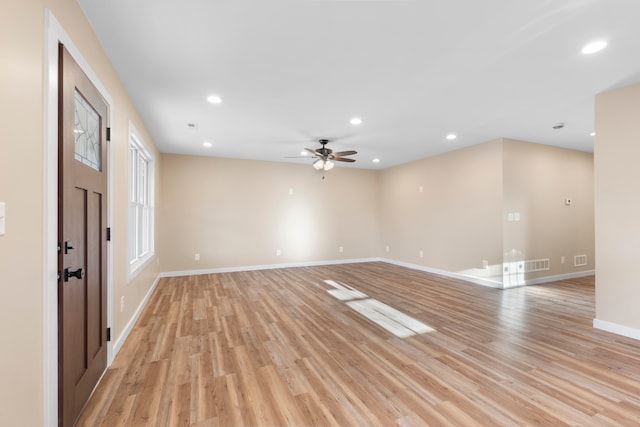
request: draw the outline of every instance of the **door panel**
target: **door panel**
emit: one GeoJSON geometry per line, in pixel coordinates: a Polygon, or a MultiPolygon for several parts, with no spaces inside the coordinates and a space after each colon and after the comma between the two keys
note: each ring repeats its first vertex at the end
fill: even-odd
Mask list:
{"type": "MultiPolygon", "coordinates": [[[[72,310],[71,307],[83,307],[85,303],[86,282],[84,278],[72,278],[62,282],[63,290],[63,308],[66,308],[64,315],[65,349],[64,356],[68,358],[65,365],[69,367],[65,373],[77,383],[85,373],[87,365],[85,356],[82,351],[85,346],[86,335],[84,329],[84,310],[72,310]]],[[[66,258],[66,266],[85,266],[85,223],[84,218],[77,218],[69,227],[67,234],[67,242],[72,242],[71,249],[67,249],[68,254],[66,258]]],[[[69,195],[70,200],[68,205],[71,210],[82,212],[86,203],[86,190],[74,188],[69,195]]]]}
{"type": "Polygon", "coordinates": [[[87,271],[86,277],[89,282],[87,285],[87,305],[97,309],[88,311],[87,324],[87,348],[89,356],[95,356],[102,348],[102,344],[105,340],[106,329],[102,323],[102,319],[104,316],[102,312],[102,297],[100,279],[102,277],[101,252],[102,227],[103,222],[101,217],[102,207],[102,195],[98,193],[93,192],[88,194],[87,213],[87,240],[89,248],[100,248],[88,256],[86,261],[87,271]]]}
{"type": "Polygon", "coordinates": [[[59,425],[72,427],[106,367],[107,346],[106,337],[106,230],[107,184],[106,129],[108,125],[108,106],[99,93],[62,45],[60,45],[59,120],[59,135],[58,230],[60,246],[59,265],[61,276],[58,287],[59,403],[59,425]]]}

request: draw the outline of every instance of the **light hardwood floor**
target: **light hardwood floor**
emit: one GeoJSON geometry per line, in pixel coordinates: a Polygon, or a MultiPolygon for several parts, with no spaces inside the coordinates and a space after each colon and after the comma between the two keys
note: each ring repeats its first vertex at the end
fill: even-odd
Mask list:
{"type": "Polygon", "coordinates": [[[384,263],[371,263],[228,273],[163,279],[128,339],[86,407],[78,425],[99,426],[423,426],[578,425],[587,426],[640,426],[640,342],[593,329],[594,307],[594,277],[499,291],[384,263]],[[344,283],[434,328],[434,332],[399,339],[329,294],[325,278],[344,283]]]}

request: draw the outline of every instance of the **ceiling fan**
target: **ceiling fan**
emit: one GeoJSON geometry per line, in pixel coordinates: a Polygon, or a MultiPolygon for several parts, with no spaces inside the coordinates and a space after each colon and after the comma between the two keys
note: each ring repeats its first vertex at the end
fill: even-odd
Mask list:
{"type": "Polygon", "coordinates": [[[321,148],[315,149],[306,148],[304,150],[318,159],[313,163],[313,167],[318,170],[328,171],[334,167],[334,161],[347,162],[355,162],[355,159],[345,157],[357,154],[357,151],[351,150],[338,152],[334,152],[325,146],[331,141],[327,139],[320,139],[317,141],[321,144],[321,148]]]}

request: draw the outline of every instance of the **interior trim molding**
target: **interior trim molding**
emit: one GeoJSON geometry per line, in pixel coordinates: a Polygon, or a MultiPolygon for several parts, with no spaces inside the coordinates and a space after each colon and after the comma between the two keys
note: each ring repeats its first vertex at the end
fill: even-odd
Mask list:
{"type": "MultiPolygon", "coordinates": [[[[304,262],[260,265],[246,266],[227,267],[207,269],[172,271],[159,273],[159,278],[170,277],[190,276],[204,274],[210,274],[273,269],[345,264],[357,263],[384,262],[403,267],[426,272],[460,280],[467,282],[498,289],[504,289],[503,284],[495,280],[485,279],[448,271],[390,259],[384,258],[360,258],[356,259],[332,260],[304,262]]],[[[519,286],[534,285],[575,278],[583,277],[595,274],[595,270],[588,270],[579,272],[566,274],[557,275],[525,280],[524,284],[519,286]]]]}
{"type": "MultiPolygon", "coordinates": [[[[44,291],[44,346],[43,353],[44,389],[41,397],[44,401],[43,410],[43,426],[58,426],[58,319],[57,300],[58,282],[57,278],[58,206],[58,42],[62,43],[108,104],[112,133],[115,126],[113,98],[50,9],[45,8],[44,19],[44,54],[43,63],[45,76],[44,89],[45,96],[44,103],[44,178],[43,176],[45,219],[44,227],[45,245],[45,264],[43,281],[44,291]]],[[[113,327],[114,322],[113,315],[113,250],[114,240],[107,244],[107,327],[113,327]]],[[[109,142],[107,146],[108,166],[108,188],[107,225],[113,226],[113,146],[109,142]]],[[[112,342],[107,342],[107,367],[112,363],[114,355],[112,342]]]]}
{"type": "Polygon", "coordinates": [[[113,348],[113,358],[117,355],[125,342],[140,316],[143,311],[147,305],[161,278],[161,275],[158,275],[150,288],[147,293],[138,306],[136,310],[125,327],[120,335],[114,343],[113,348]]]}
{"type": "Polygon", "coordinates": [[[579,278],[588,276],[595,275],[595,270],[586,270],[573,273],[561,274],[560,275],[548,276],[543,277],[534,279],[529,279],[525,280],[525,285],[534,285],[552,282],[555,281],[566,280],[575,278],[579,278]]]}
{"type": "Polygon", "coordinates": [[[365,263],[383,261],[379,258],[361,258],[359,259],[329,260],[319,261],[288,263],[262,265],[246,266],[228,267],[208,269],[190,270],[164,272],[159,275],[160,278],[171,277],[188,276],[206,274],[210,274],[236,272],[285,268],[305,267],[314,266],[333,265],[359,263],[365,263]]]}
{"type": "Polygon", "coordinates": [[[622,325],[607,321],[602,320],[595,318],[597,319],[593,319],[593,327],[597,329],[612,333],[630,338],[640,340],[640,329],[638,329],[627,326],[622,325]]]}
{"type": "Polygon", "coordinates": [[[484,286],[501,289],[503,288],[503,283],[487,279],[484,279],[453,272],[423,266],[390,259],[381,258],[380,261],[407,268],[426,272],[460,280],[484,286]]]}
{"type": "Polygon", "coordinates": [[[460,280],[484,286],[500,289],[509,289],[517,287],[542,284],[556,281],[595,275],[595,270],[589,270],[572,273],[542,277],[533,279],[526,279],[523,284],[508,287],[504,287],[503,283],[493,280],[481,278],[453,272],[423,266],[394,260],[381,258],[380,261],[408,268],[426,272],[460,280]]]}

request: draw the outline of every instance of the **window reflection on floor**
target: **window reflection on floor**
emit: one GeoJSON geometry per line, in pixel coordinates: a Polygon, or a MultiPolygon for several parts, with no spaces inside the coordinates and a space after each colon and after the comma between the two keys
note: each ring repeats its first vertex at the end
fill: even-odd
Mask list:
{"type": "Polygon", "coordinates": [[[336,282],[332,280],[323,281],[334,288],[327,292],[342,302],[344,300],[349,307],[363,316],[389,332],[400,338],[404,338],[425,333],[434,332],[434,329],[411,317],[375,299],[369,297],[365,294],[347,285],[336,282]]]}

